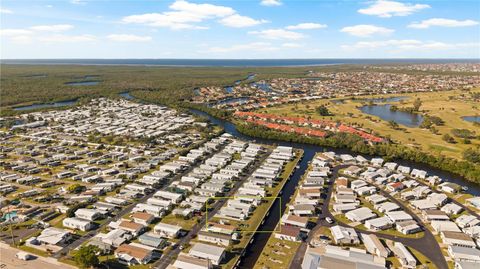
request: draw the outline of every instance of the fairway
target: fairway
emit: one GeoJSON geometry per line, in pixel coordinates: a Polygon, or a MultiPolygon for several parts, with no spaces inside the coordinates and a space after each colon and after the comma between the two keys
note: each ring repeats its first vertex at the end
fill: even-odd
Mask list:
{"type": "MultiPolygon", "coordinates": [[[[480,145],[479,139],[471,139],[471,144],[464,144],[461,139],[456,138],[456,144],[448,143],[441,138],[445,134],[451,134],[452,129],[467,129],[480,134],[480,127],[472,122],[469,122],[462,119],[463,116],[471,116],[480,114],[480,108],[477,103],[471,100],[461,100],[460,97],[466,93],[455,89],[454,91],[401,94],[380,95],[368,96],[368,98],[399,96],[404,96],[409,97],[399,103],[390,103],[396,105],[400,108],[407,107],[411,107],[415,99],[419,98],[422,102],[420,109],[422,114],[427,114],[430,116],[438,116],[446,123],[442,126],[434,126],[438,130],[438,134],[434,134],[430,130],[417,127],[409,127],[400,125],[401,130],[396,130],[391,127],[387,121],[383,120],[378,117],[366,114],[359,109],[365,102],[346,100],[342,103],[337,102],[333,103],[329,100],[322,100],[283,105],[275,107],[257,110],[261,113],[268,113],[285,116],[295,116],[316,119],[327,119],[345,123],[358,125],[384,137],[390,137],[394,142],[418,148],[424,151],[460,159],[461,159],[463,150],[480,145]],[[315,109],[322,104],[327,106],[334,116],[320,116],[315,109]]],[[[480,92],[477,88],[474,92],[480,92]]]]}

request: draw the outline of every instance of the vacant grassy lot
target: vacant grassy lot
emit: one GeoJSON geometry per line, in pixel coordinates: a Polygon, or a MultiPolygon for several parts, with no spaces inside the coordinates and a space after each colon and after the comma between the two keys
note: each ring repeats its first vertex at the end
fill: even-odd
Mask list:
{"type": "MultiPolygon", "coordinates": [[[[387,121],[382,120],[378,117],[366,114],[359,110],[363,104],[357,100],[356,101],[348,100],[341,104],[334,104],[329,100],[321,100],[283,105],[271,108],[261,109],[259,112],[288,116],[310,117],[313,119],[327,119],[352,124],[356,124],[386,137],[390,137],[393,141],[421,149],[426,152],[430,152],[460,159],[464,150],[470,147],[480,146],[480,139],[471,139],[471,144],[464,144],[462,139],[456,138],[457,143],[448,143],[441,138],[445,134],[451,135],[452,129],[467,129],[475,132],[480,136],[480,127],[471,122],[465,121],[460,117],[467,116],[471,116],[480,114],[480,108],[479,104],[472,101],[459,99],[460,95],[465,93],[460,91],[446,91],[444,92],[415,93],[396,95],[380,95],[367,97],[407,96],[409,98],[400,103],[394,103],[399,107],[412,107],[414,101],[418,98],[422,101],[421,112],[430,116],[438,116],[446,123],[442,126],[434,126],[438,130],[438,134],[434,134],[429,130],[416,127],[407,127],[400,124],[401,130],[396,130],[391,127],[387,121]],[[327,106],[334,116],[321,116],[316,112],[315,108],[323,104],[327,106]]],[[[475,92],[480,92],[480,89],[476,89],[475,92]]]]}
{"type": "Polygon", "coordinates": [[[290,263],[294,256],[297,250],[300,245],[300,242],[294,242],[283,240],[278,239],[272,234],[269,239],[267,243],[255,265],[254,268],[276,268],[278,269],[289,268],[290,263]]]}

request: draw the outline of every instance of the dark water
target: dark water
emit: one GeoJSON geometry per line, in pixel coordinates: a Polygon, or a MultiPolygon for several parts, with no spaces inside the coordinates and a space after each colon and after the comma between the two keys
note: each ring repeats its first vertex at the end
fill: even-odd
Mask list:
{"type": "Polygon", "coordinates": [[[243,67],[257,67],[280,66],[316,66],[342,64],[374,64],[409,63],[437,63],[470,62],[478,62],[478,59],[246,59],[248,60],[240,59],[5,59],[0,61],[3,64],[58,65],[66,64],[81,65],[145,65],[150,66],[192,66],[243,67]]]}
{"type": "Polygon", "coordinates": [[[97,85],[102,81],[75,81],[71,82],[68,82],[64,83],[65,85],[72,86],[90,86],[97,85]]]}
{"type": "MultiPolygon", "coordinates": [[[[281,217],[280,211],[285,212],[287,204],[294,193],[300,179],[308,167],[309,163],[317,152],[334,151],[340,154],[350,154],[354,156],[358,154],[345,149],[331,148],[299,143],[281,141],[251,137],[240,133],[232,123],[227,121],[216,118],[202,111],[190,109],[192,113],[208,118],[213,124],[221,126],[228,133],[236,137],[241,139],[264,144],[288,146],[301,149],[305,152],[303,158],[299,163],[299,168],[295,170],[291,178],[286,184],[283,189],[281,202],[277,198],[264,222],[259,228],[259,230],[266,231],[275,229],[281,217]]],[[[429,175],[436,175],[446,181],[452,182],[469,187],[467,192],[477,196],[480,195],[480,185],[467,181],[460,177],[446,171],[434,168],[424,164],[400,160],[395,161],[402,165],[408,166],[427,171],[429,175]]],[[[253,242],[246,249],[240,264],[239,268],[252,268],[259,257],[269,238],[270,233],[256,233],[253,237],[253,242]]],[[[369,159],[374,156],[363,156],[369,159]]]]}
{"type": "Polygon", "coordinates": [[[268,83],[253,83],[252,85],[265,92],[271,92],[271,89],[268,83]]]}
{"type": "Polygon", "coordinates": [[[119,93],[118,95],[128,100],[132,100],[135,98],[128,92],[121,92],[123,93],[119,93]]]}
{"type": "Polygon", "coordinates": [[[464,116],[466,117],[462,117],[462,119],[470,122],[476,122],[480,123],[480,116],[464,116]]]}
{"type": "Polygon", "coordinates": [[[403,111],[390,111],[391,104],[386,104],[384,105],[366,105],[359,108],[364,113],[371,115],[377,116],[386,121],[393,121],[399,124],[404,125],[410,127],[417,127],[421,124],[423,120],[423,116],[419,114],[412,113],[403,111]]]}
{"type": "Polygon", "coordinates": [[[20,111],[30,110],[44,108],[50,108],[59,107],[68,106],[76,104],[78,100],[67,100],[69,101],[64,101],[52,103],[40,104],[35,104],[26,106],[22,106],[13,108],[13,110],[20,111]]]}
{"type": "Polygon", "coordinates": [[[374,98],[356,99],[352,101],[361,102],[367,102],[380,103],[393,102],[397,102],[408,99],[410,97],[404,96],[398,96],[394,97],[390,97],[378,98],[374,98]]]}
{"type": "Polygon", "coordinates": [[[34,75],[29,75],[23,77],[30,78],[46,78],[47,76],[47,74],[32,74],[34,75]]]}
{"type": "Polygon", "coordinates": [[[237,97],[233,98],[229,98],[225,99],[219,101],[212,105],[220,105],[227,104],[238,103],[240,104],[245,103],[251,99],[248,97],[237,97]]]}

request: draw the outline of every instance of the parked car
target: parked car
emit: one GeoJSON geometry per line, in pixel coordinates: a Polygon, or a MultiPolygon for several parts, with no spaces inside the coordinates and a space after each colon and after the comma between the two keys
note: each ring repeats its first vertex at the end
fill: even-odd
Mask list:
{"type": "Polygon", "coordinates": [[[330,224],[334,223],[334,222],[330,217],[326,217],[325,220],[330,224]]]}
{"type": "Polygon", "coordinates": [[[36,257],[26,252],[21,251],[15,254],[16,258],[20,259],[21,260],[27,261],[35,258],[36,257]]]}

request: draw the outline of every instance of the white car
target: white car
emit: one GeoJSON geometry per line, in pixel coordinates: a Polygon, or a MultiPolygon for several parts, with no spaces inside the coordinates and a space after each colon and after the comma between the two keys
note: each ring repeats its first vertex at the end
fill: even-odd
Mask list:
{"type": "Polygon", "coordinates": [[[16,258],[20,259],[21,260],[27,261],[32,259],[36,257],[26,252],[21,251],[15,254],[16,258]]]}
{"type": "Polygon", "coordinates": [[[326,217],[325,220],[330,224],[332,224],[334,222],[330,217],[326,217]]]}

